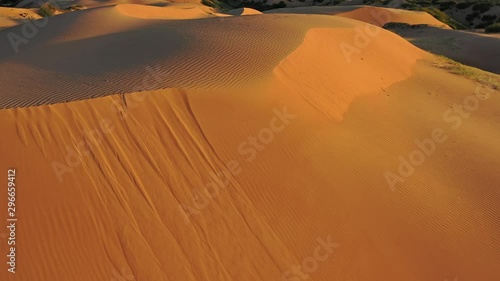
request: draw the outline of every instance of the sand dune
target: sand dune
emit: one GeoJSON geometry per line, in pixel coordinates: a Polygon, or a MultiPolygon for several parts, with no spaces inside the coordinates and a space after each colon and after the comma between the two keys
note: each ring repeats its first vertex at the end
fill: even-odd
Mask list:
{"type": "MultiPolygon", "coordinates": [[[[151,280],[247,281],[296,280],[385,280],[390,281],[499,280],[500,246],[500,201],[499,91],[435,66],[444,62],[387,30],[350,18],[319,15],[270,14],[173,20],[167,10],[125,5],[87,10],[56,16],[15,54],[9,42],[0,41],[0,128],[5,137],[0,139],[1,171],[16,167],[18,191],[18,267],[15,276],[1,269],[0,280],[32,281],[151,280]],[[398,172],[401,157],[409,158],[423,140],[426,144],[423,162],[413,167],[414,171],[394,185],[388,184],[385,174],[398,172]],[[359,31],[368,32],[369,41],[358,42],[359,31]]],[[[19,26],[0,31],[0,37],[21,30],[19,26]]],[[[0,196],[0,207],[7,204],[6,196],[0,196]]],[[[0,212],[0,220],[5,221],[6,212],[0,212]]]]}
{"type": "Polygon", "coordinates": [[[33,19],[39,19],[42,17],[36,13],[34,9],[11,8],[4,7],[0,7],[0,29],[9,27],[17,25],[33,19]]]}
{"type": "Polygon", "coordinates": [[[396,22],[412,24],[425,24],[442,28],[450,29],[450,27],[436,19],[428,13],[419,11],[410,11],[406,10],[369,6],[313,6],[309,7],[283,8],[266,11],[266,13],[283,13],[306,14],[317,14],[332,15],[349,18],[369,23],[381,27],[390,22],[396,22]]]}
{"type": "MultiPolygon", "coordinates": [[[[0,89],[1,107],[28,106],[62,102],[140,90],[149,90],[173,87],[240,87],[272,72],[274,67],[300,44],[308,30],[313,27],[327,27],[337,29],[346,40],[346,44],[353,44],[353,27],[361,23],[340,17],[332,18],[320,16],[294,15],[262,15],[248,20],[244,17],[227,17],[177,21],[140,19],[126,16],[121,12],[120,6],[81,11],[54,17],[46,27],[40,28],[38,35],[27,43],[19,45],[19,51],[17,55],[8,41],[0,41],[0,83],[4,86],[0,89]],[[25,77],[30,77],[30,84],[26,83],[25,77]],[[282,31],[277,35],[276,28],[282,31]],[[138,57],[137,53],[145,54],[138,57]],[[33,87],[37,89],[34,94],[33,87]]],[[[395,46],[412,46],[402,39],[386,30],[379,30],[396,41],[395,46]]],[[[6,36],[7,32],[21,33],[21,26],[1,31],[0,36],[6,36]]],[[[348,64],[345,58],[341,63],[348,64]]]]}
{"type": "Polygon", "coordinates": [[[190,4],[172,5],[165,7],[161,7],[149,6],[133,4],[123,4],[121,5],[117,5],[115,9],[127,16],[146,19],[190,19],[207,17],[211,16],[208,14],[209,8],[207,7],[203,8],[203,6],[190,4]]]}

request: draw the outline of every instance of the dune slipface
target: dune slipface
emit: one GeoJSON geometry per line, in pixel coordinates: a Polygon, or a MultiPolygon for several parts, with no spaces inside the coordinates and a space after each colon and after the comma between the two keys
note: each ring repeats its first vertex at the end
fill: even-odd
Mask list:
{"type": "MultiPolygon", "coordinates": [[[[322,15],[266,14],[174,20],[162,17],[171,11],[148,10],[150,16],[138,17],[134,6],[113,6],[57,16],[15,55],[8,43],[0,40],[0,116],[2,172],[15,167],[17,188],[17,273],[0,270],[0,280],[84,281],[91,280],[266,280],[409,280],[475,280],[494,281],[500,279],[500,211],[499,207],[500,123],[498,116],[499,92],[487,83],[479,83],[436,67],[440,60],[391,32],[371,25],[369,41],[361,46],[354,40],[366,23],[348,18],[322,15]]],[[[0,195],[0,206],[7,206],[7,198],[0,195]]],[[[19,31],[14,26],[0,33],[19,31]]],[[[6,212],[0,212],[0,220],[6,221],[6,212]]],[[[0,237],[3,246],[7,234],[0,237]]]]}

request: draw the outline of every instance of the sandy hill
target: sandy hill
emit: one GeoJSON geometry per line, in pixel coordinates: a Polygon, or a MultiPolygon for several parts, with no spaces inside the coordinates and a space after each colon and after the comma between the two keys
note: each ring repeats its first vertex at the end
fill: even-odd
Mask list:
{"type": "MultiPolygon", "coordinates": [[[[445,63],[389,31],[350,18],[315,15],[278,14],[182,19],[164,18],[158,9],[133,6],[117,6],[85,10],[55,17],[15,53],[10,44],[0,40],[0,128],[4,137],[0,140],[0,171],[16,168],[18,191],[18,271],[14,277],[5,270],[0,271],[0,280],[42,281],[173,280],[191,281],[354,280],[420,281],[425,280],[499,280],[500,200],[499,91],[490,87],[499,77],[471,69],[481,83],[447,72],[445,63]],[[368,41],[359,41],[359,30],[366,30],[368,41]]],[[[21,31],[19,26],[0,31],[0,37],[21,31]]],[[[0,206],[7,206],[7,196],[0,196],[0,206]]],[[[0,212],[0,220],[5,221],[6,212],[0,212]]]]}
{"type": "Polygon", "coordinates": [[[425,24],[442,28],[450,29],[450,27],[436,19],[428,13],[420,11],[410,11],[398,9],[369,6],[316,6],[292,8],[283,8],[266,11],[266,13],[282,13],[305,14],[319,14],[340,16],[365,22],[382,27],[389,22],[397,22],[411,24],[425,24]]]}

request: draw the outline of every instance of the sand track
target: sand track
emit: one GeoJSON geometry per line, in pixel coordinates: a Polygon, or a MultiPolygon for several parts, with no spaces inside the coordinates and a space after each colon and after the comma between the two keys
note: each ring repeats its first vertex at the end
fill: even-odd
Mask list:
{"type": "MultiPolygon", "coordinates": [[[[108,280],[119,272],[137,279],[176,280],[279,280],[282,273],[312,254],[319,238],[330,236],[341,245],[311,275],[312,280],[358,280],[368,275],[376,279],[397,280],[432,280],[448,275],[492,281],[499,277],[495,266],[500,260],[497,241],[500,213],[495,205],[500,196],[496,188],[499,149],[491,137],[471,144],[471,133],[482,134],[500,126],[499,121],[491,118],[499,99],[498,92],[458,131],[449,131],[451,140],[440,147],[414,175],[391,192],[383,177],[384,169],[396,170],[398,156],[414,149],[412,138],[425,139],[450,103],[461,100],[475,90],[474,83],[421,64],[414,69],[415,76],[389,87],[386,92],[357,97],[340,123],[318,111],[300,96],[291,95],[288,86],[279,82],[268,89],[242,91],[240,96],[233,92],[177,89],[111,96],[62,104],[4,110],[0,111],[1,130],[10,136],[8,144],[4,139],[0,152],[26,177],[19,176],[19,204],[26,206],[20,215],[25,218],[19,235],[22,239],[19,255],[37,265],[20,272],[16,280],[108,280]],[[252,160],[237,151],[240,143],[269,124],[274,109],[283,109],[297,116],[252,160]],[[205,190],[206,183],[217,183],[210,174],[221,175],[231,168],[233,172],[217,180],[224,182],[213,199],[199,192],[213,192],[213,185],[205,190]],[[53,169],[54,164],[68,165],[61,182],[53,169]],[[51,263],[35,263],[49,256],[51,263]],[[395,268],[388,272],[384,267],[390,264],[395,268]],[[29,162],[19,160],[29,155],[29,162]]],[[[317,98],[330,99],[328,92],[321,92],[317,98]]]]}

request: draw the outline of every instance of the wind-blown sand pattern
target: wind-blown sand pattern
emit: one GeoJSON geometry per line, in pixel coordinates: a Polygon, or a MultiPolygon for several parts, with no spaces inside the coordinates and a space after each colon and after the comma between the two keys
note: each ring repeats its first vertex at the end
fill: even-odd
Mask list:
{"type": "MultiPolygon", "coordinates": [[[[278,13],[264,15],[249,9],[209,15],[202,7],[176,12],[179,6],[161,8],[128,4],[90,9],[56,16],[15,54],[6,39],[0,42],[0,116],[2,171],[14,166],[18,172],[18,266],[16,275],[0,269],[0,279],[25,281],[154,280],[211,281],[334,280],[441,281],[447,279],[493,281],[500,280],[500,189],[500,131],[498,75],[485,74],[490,80],[460,76],[439,67],[443,61],[386,29],[370,26],[376,33],[366,46],[348,55],[339,47],[344,43],[354,45],[357,29],[366,27],[366,22],[342,16],[278,13]],[[391,187],[384,176],[387,171],[397,173],[400,156],[406,157],[417,148],[415,140],[431,139],[434,130],[441,127],[447,136],[412,174],[391,187]],[[330,237],[332,242],[327,257],[305,276],[289,275],[293,267],[318,256],[315,249],[330,237]],[[476,96],[479,106],[466,117],[443,118],[443,114],[476,96]],[[253,147],[249,144],[256,138],[266,140],[253,147]]],[[[17,26],[0,31],[0,39],[23,27],[17,26]]],[[[0,196],[0,207],[7,204],[6,196],[0,196]]]]}

